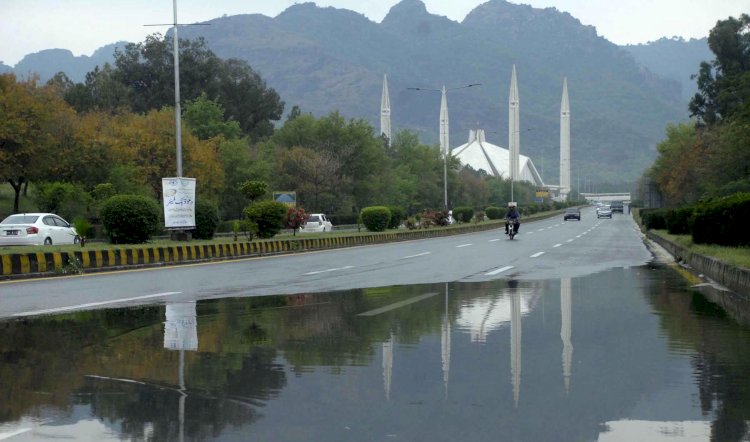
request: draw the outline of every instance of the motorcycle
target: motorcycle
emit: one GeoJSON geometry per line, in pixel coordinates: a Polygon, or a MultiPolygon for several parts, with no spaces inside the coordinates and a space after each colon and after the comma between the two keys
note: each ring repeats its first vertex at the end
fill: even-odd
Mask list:
{"type": "Polygon", "coordinates": [[[517,235],[520,222],[518,219],[506,219],[506,221],[508,225],[507,227],[508,233],[507,233],[510,240],[511,240],[517,235]]]}

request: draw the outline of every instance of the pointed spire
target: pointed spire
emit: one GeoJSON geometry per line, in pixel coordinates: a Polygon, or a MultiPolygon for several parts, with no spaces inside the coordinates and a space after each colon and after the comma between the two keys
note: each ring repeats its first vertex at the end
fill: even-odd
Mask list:
{"type": "Polygon", "coordinates": [[[509,164],[510,177],[513,181],[517,181],[519,177],[520,147],[520,100],[518,90],[515,63],[512,69],[511,83],[509,97],[509,156],[510,166],[509,164]]]}
{"type": "Polygon", "coordinates": [[[449,151],[449,121],[446,90],[445,86],[443,86],[442,89],[441,105],[440,114],[440,145],[441,151],[443,155],[447,155],[449,151]]]}
{"type": "Polygon", "coordinates": [[[570,191],[571,187],[570,178],[571,174],[570,151],[570,111],[566,76],[564,79],[561,103],[560,120],[560,178],[561,196],[567,197],[567,195],[570,191]]]}
{"type": "Polygon", "coordinates": [[[390,118],[391,114],[387,76],[387,74],[384,74],[383,79],[383,84],[381,100],[381,134],[387,138],[389,147],[391,142],[391,122],[390,118]]]}

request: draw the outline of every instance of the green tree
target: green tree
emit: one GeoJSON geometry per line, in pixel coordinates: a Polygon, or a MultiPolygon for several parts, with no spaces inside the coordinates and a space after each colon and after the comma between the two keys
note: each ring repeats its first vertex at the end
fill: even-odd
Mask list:
{"type": "Polygon", "coordinates": [[[719,21],[709,34],[708,41],[709,47],[716,57],[712,62],[702,62],[696,76],[699,92],[694,96],[689,105],[690,115],[697,117],[699,121],[711,125],[746,108],[750,97],[750,15],[743,14],[738,18],[730,18],[719,21]]]}
{"type": "Polygon", "coordinates": [[[241,130],[238,122],[233,120],[225,120],[225,114],[223,106],[216,100],[209,100],[204,92],[201,96],[192,101],[188,102],[183,113],[183,118],[194,134],[201,140],[205,140],[219,136],[222,136],[226,139],[234,139],[239,138],[241,134],[241,130]]]}
{"type": "Polygon", "coordinates": [[[2,74],[0,78],[0,149],[0,177],[11,185],[15,192],[13,212],[18,212],[21,189],[28,181],[45,177],[45,168],[55,166],[58,158],[50,153],[55,151],[54,147],[57,141],[55,135],[66,126],[60,121],[69,121],[72,109],[61,99],[54,87],[38,87],[35,79],[18,82],[13,74],[2,74]]]}

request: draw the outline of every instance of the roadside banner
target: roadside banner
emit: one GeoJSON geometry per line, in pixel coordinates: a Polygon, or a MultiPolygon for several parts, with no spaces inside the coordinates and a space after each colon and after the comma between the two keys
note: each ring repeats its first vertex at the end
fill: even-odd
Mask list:
{"type": "Polygon", "coordinates": [[[163,197],[165,229],[191,229],[195,228],[195,202],[196,182],[195,178],[174,177],[174,178],[162,178],[162,191],[163,197]]]}

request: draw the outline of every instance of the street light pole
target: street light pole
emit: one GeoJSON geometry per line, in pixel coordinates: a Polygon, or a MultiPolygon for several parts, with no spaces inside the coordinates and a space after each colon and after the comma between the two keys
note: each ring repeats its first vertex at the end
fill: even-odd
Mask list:
{"type": "Polygon", "coordinates": [[[457,87],[447,88],[443,85],[442,89],[430,88],[410,87],[406,90],[441,92],[440,133],[440,140],[439,138],[441,153],[443,158],[444,198],[444,210],[448,210],[447,174],[447,159],[450,151],[449,142],[449,122],[447,106],[447,91],[473,87],[482,85],[480,83],[473,83],[457,87]]]}

